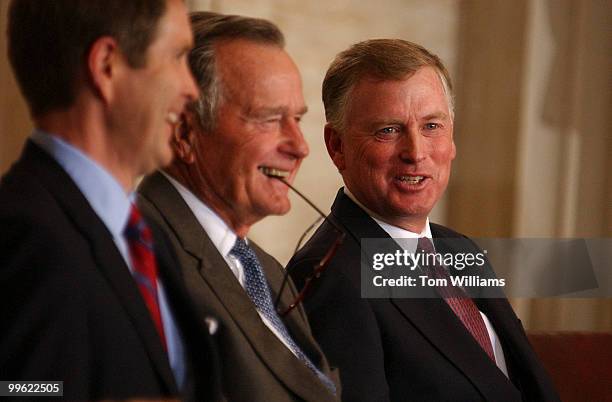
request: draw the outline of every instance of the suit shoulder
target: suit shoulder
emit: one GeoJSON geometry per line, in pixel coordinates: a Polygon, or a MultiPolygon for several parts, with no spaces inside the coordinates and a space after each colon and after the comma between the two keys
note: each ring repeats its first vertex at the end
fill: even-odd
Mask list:
{"type": "Polygon", "coordinates": [[[61,251],[66,251],[75,246],[70,240],[75,237],[81,237],[70,220],[68,216],[49,191],[39,183],[31,178],[24,177],[20,185],[11,180],[3,181],[0,187],[0,230],[1,245],[5,252],[16,252],[23,248],[33,251],[35,246],[50,251],[59,247],[64,246],[61,251]],[[12,243],[17,247],[7,247],[12,243]]]}
{"type": "Polygon", "coordinates": [[[166,226],[163,214],[154,203],[154,202],[145,195],[139,191],[136,194],[136,203],[143,216],[144,216],[147,223],[156,225],[161,226],[166,226]]]}
{"type": "Polygon", "coordinates": [[[44,208],[53,197],[49,192],[36,178],[29,174],[24,173],[19,167],[19,165],[15,165],[6,175],[1,178],[0,185],[0,210],[4,212],[9,211],[14,211],[14,213],[23,213],[29,211],[36,211],[41,213],[48,208],[44,208]]]}
{"type": "Polygon", "coordinates": [[[141,193],[137,193],[136,198],[136,202],[145,220],[152,230],[155,236],[156,242],[161,242],[172,245],[175,251],[179,249],[178,244],[179,243],[178,236],[173,226],[168,221],[166,216],[163,211],[159,209],[155,203],[141,193]]]}
{"type": "MultiPolygon", "coordinates": [[[[302,248],[295,253],[287,265],[289,267],[300,265],[316,260],[320,260],[325,254],[338,237],[338,233],[329,223],[324,222],[315,232],[310,239],[306,242],[302,248]]],[[[345,242],[349,241],[349,239],[345,238],[345,242]]]]}

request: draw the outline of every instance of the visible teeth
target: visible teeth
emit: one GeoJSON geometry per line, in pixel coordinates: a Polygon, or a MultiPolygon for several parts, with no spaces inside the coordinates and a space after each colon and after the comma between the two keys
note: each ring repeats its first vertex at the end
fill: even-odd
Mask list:
{"type": "Polygon", "coordinates": [[[263,173],[268,176],[271,177],[275,177],[284,178],[289,176],[290,172],[274,168],[272,168],[265,166],[260,166],[258,169],[263,173]]]}
{"type": "Polygon", "coordinates": [[[166,121],[171,124],[177,124],[179,120],[179,115],[173,112],[169,112],[166,117],[166,121]]]}
{"type": "Polygon", "coordinates": [[[400,176],[399,179],[401,181],[407,182],[411,184],[416,184],[425,178],[422,176],[400,176]]]}

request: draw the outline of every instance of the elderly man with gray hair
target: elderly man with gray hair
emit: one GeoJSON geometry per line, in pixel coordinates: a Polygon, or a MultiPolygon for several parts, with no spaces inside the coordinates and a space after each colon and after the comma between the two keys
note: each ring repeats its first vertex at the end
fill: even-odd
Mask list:
{"type": "MultiPolygon", "coordinates": [[[[288,268],[298,288],[311,281],[304,303],[315,336],[332,364],[339,367],[343,386],[343,401],[492,401],[559,400],[552,385],[529,343],[519,321],[505,297],[478,299],[465,288],[437,285],[429,289],[428,298],[362,298],[361,258],[367,239],[412,239],[412,253],[426,256],[447,251],[448,244],[459,241],[472,253],[481,252],[472,241],[448,228],[429,222],[429,214],[446,189],[456,151],[453,139],[453,103],[450,76],[439,58],[420,46],[403,40],[379,39],[359,43],[340,53],[332,63],[323,82],[323,99],[326,113],[325,140],[328,152],[346,184],[338,193],[327,220],[289,263],[288,268]],[[319,277],[312,278],[313,265],[324,257],[338,235],[338,226],[349,235],[319,277]]],[[[435,263],[417,268],[446,281],[452,273],[453,267],[435,263]]]]}
{"type": "MultiPolygon", "coordinates": [[[[189,292],[201,310],[202,317],[212,312],[219,320],[210,327],[216,330],[222,365],[224,395],[231,401],[335,401],[339,395],[336,371],[332,371],[311,334],[304,310],[300,308],[282,318],[272,304],[283,281],[283,268],[278,262],[246,237],[251,226],[268,215],[282,215],[289,211],[288,188],[275,177],[282,177],[291,183],[309,150],[299,126],[300,119],[306,111],[299,72],[284,48],[284,37],[276,26],[265,20],[203,12],[190,15],[196,45],[189,55],[191,69],[200,89],[201,97],[190,105],[173,135],[172,142],[175,158],[171,166],[144,179],[139,189],[139,203],[144,213],[166,230],[180,260],[189,292]]],[[[288,306],[295,296],[295,290],[291,284],[281,299],[281,306],[288,306]]]]}

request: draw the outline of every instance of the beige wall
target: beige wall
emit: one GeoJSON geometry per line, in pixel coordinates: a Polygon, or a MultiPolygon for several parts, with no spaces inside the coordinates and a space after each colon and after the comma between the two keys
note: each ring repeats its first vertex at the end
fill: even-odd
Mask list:
{"type": "MultiPolygon", "coordinates": [[[[604,0],[383,0],[376,2],[361,0],[329,0],[322,2],[307,2],[295,0],[190,0],[191,9],[203,9],[268,18],[279,25],[287,37],[287,48],[301,69],[306,99],[310,110],[303,123],[303,130],[311,148],[311,155],[304,163],[295,184],[326,212],[341,182],[326,153],[322,139],[323,113],[320,97],[320,85],[326,69],[334,55],[356,41],[374,37],[399,37],[420,43],[439,54],[448,66],[455,81],[457,103],[456,138],[458,153],[447,196],[434,212],[433,219],[473,236],[510,237],[612,237],[612,147],[611,88],[612,54],[610,36],[612,5],[604,0]]],[[[529,329],[612,330],[612,302],[608,300],[513,300],[515,307],[529,329]]],[[[0,59],[0,173],[16,158],[29,128],[26,110],[12,79],[5,57],[0,59]]],[[[299,200],[293,198],[293,209],[286,217],[270,217],[254,227],[252,237],[283,262],[287,261],[301,232],[316,216],[299,200]]],[[[0,31],[5,32],[7,0],[0,0],[0,31]]],[[[4,37],[0,51],[6,53],[4,37]]]]}
{"type": "Polygon", "coordinates": [[[0,32],[2,32],[2,37],[0,41],[0,156],[0,173],[6,171],[10,165],[19,154],[24,140],[31,130],[31,126],[26,106],[17,88],[7,60],[6,37],[4,33],[6,30],[6,17],[9,2],[4,0],[0,0],[0,32]]]}
{"type": "MultiPolygon", "coordinates": [[[[514,237],[612,237],[612,168],[612,120],[609,113],[612,102],[612,44],[609,39],[612,14],[609,2],[588,0],[536,0],[510,2],[492,1],[481,7],[484,2],[473,1],[462,3],[459,42],[460,51],[457,132],[458,159],[449,192],[448,224],[473,236],[514,237]]],[[[578,299],[556,300],[513,300],[517,312],[530,329],[612,330],[612,302],[608,300],[578,299]]]]}

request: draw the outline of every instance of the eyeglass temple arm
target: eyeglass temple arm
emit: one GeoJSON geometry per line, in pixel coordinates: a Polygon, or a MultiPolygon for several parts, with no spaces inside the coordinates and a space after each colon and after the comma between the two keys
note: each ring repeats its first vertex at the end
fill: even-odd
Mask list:
{"type": "MultiPolygon", "coordinates": [[[[327,218],[325,214],[311,201],[307,197],[294,187],[282,178],[274,176],[270,176],[275,178],[283,183],[295,193],[311,207],[317,212],[324,221],[329,222],[340,234],[345,232],[334,222],[327,218]]],[[[275,309],[277,309],[280,299],[287,284],[289,275],[289,269],[285,269],[285,271],[282,284],[276,297],[274,304],[275,309]]],[[[298,247],[301,242],[306,234],[310,230],[308,230],[303,234],[298,243],[298,247]]],[[[310,229],[317,223],[315,222],[309,229],[310,229]]],[[[295,252],[298,252],[297,246],[295,252]]]]}
{"type": "Polygon", "coordinates": [[[335,241],[331,248],[327,251],[326,255],[322,258],[313,271],[313,273],[306,278],[302,291],[298,295],[294,302],[290,305],[287,308],[284,312],[279,312],[281,316],[285,316],[299,304],[303,301],[310,288],[310,286],[313,280],[319,277],[322,272],[326,269],[330,260],[332,259],[340,245],[342,244],[347,234],[342,233],[335,241]]]}

